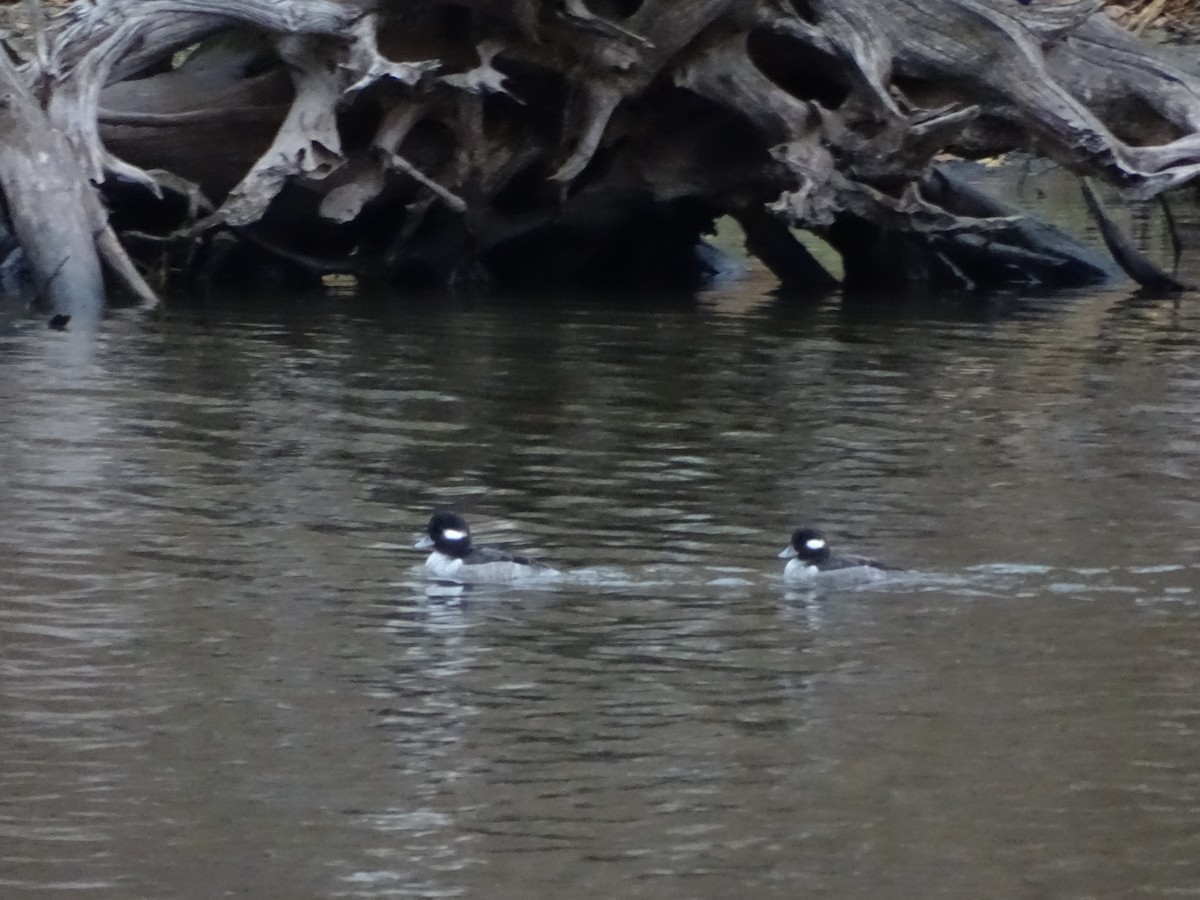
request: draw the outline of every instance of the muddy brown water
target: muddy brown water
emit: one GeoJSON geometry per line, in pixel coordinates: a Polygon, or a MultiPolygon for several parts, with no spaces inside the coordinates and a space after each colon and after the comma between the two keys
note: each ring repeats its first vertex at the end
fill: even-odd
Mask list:
{"type": "Polygon", "coordinates": [[[773,299],[754,277],[688,302],[637,304],[568,297],[381,311],[347,300],[225,304],[152,318],[121,313],[90,338],[17,321],[0,340],[0,896],[7,898],[422,897],[514,898],[1179,898],[1200,896],[1200,491],[1200,306],[1138,299],[1125,290],[888,304],[885,312],[829,302],[801,309],[773,299]],[[531,550],[566,572],[545,588],[431,589],[409,545],[432,508],[451,502],[469,516],[479,537],[531,550]],[[825,593],[787,588],[775,555],[798,523],[821,524],[836,544],[913,568],[902,579],[825,593]]]}

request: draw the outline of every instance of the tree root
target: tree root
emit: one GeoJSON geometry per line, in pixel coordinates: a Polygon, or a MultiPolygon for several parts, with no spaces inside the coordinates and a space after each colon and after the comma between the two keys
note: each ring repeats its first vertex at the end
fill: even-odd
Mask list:
{"type": "MultiPolygon", "coordinates": [[[[174,270],[200,265],[195,248],[209,231],[238,236],[253,253],[302,268],[339,266],[374,279],[529,273],[541,249],[550,271],[582,278],[615,268],[633,233],[663,249],[663,270],[676,270],[676,253],[726,213],[742,223],[749,246],[791,290],[827,291],[832,278],[790,234],[797,227],[824,237],[841,252],[848,283],[886,279],[981,288],[1007,282],[1090,283],[1115,271],[1064,235],[939,173],[938,159],[1024,148],[1141,198],[1153,197],[1200,177],[1200,76],[1097,14],[1098,0],[1027,4],[1014,0],[542,0],[460,0],[411,6],[325,0],[93,0],[72,3],[47,29],[25,72],[0,66],[7,129],[0,137],[0,181],[15,230],[53,307],[73,315],[104,302],[99,259],[144,304],[153,294],[106,221],[105,203],[125,227],[176,247],[174,270]],[[56,192],[76,209],[55,218],[69,237],[51,240],[40,206],[56,192]],[[32,177],[24,166],[41,151],[54,161],[32,177]]],[[[1132,278],[1167,286],[1124,241],[1111,240],[1111,252],[1132,278]]]]}

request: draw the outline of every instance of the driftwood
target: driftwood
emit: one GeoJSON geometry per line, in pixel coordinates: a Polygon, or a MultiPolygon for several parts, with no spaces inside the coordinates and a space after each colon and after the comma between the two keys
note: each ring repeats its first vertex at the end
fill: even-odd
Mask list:
{"type": "MultiPolygon", "coordinates": [[[[12,232],[27,258],[36,291],[60,314],[96,314],[105,298],[101,259],[119,287],[147,303],[154,295],[138,272],[155,266],[161,287],[282,270],[302,282],[333,272],[376,283],[687,281],[701,276],[696,244],[721,215],[738,220],[754,253],[794,292],[824,292],[838,283],[793,236],[796,228],[820,235],[842,255],[846,287],[907,283],[981,288],[1016,280],[1079,285],[1109,278],[1113,268],[1070,237],[964,185],[938,165],[946,154],[969,158],[1020,148],[1117,187],[1134,200],[1154,197],[1200,177],[1200,73],[1111,23],[1093,0],[672,0],[79,0],[51,20],[20,67],[0,53],[0,187],[12,232]]],[[[1121,241],[1119,264],[1137,277],[1158,277],[1121,241]]]]}
{"type": "Polygon", "coordinates": [[[103,222],[92,214],[99,203],[61,132],[54,129],[6,56],[0,51],[0,145],[0,185],[13,235],[25,251],[35,291],[47,299],[53,308],[95,318],[103,309],[104,289],[100,260],[93,233],[103,222]]]}

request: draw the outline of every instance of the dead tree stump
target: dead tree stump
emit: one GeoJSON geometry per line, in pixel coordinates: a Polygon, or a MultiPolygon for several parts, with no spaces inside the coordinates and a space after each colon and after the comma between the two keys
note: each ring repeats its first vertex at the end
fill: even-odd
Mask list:
{"type": "Polygon", "coordinates": [[[0,189],[9,223],[28,260],[38,291],[56,311],[74,315],[98,309],[114,285],[148,303],[154,294],[141,276],[152,271],[160,289],[207,279],[240,279],[266,267],[304,279],[340,272],[380,285],[476,282],[686,282],[701,274],[694,247],[718,217],[733,216],[746,230],[748,247],[793,291],[825,291],[836,282],[793,237],[797,228],[822,236],[842,254],[847,285],[901,282],[983,288],[1015,280],[1067,285],[1103,280],[1110,272],[1075,241],[940,173],[938,159],[1025,150],[1148,199],[1200,176],[1200,74],[1114,25],[1092,0],[558,0],[91,0],[69,4],[40,33],[40,49],[19,65],[0,59],[0,189]]]}

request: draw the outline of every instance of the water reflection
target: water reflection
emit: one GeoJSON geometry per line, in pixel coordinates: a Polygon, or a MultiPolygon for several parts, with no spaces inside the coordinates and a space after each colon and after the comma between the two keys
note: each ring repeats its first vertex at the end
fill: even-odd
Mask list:
{"type": "Polygon", "coordinates": [[[1186,895],[1197,883],[1193,763],[1200,628],[1196,492],[1198,316],[1191,308],[1109,295],[1003,298],[982,314],[955,302],[926,308],[799,307],[742,291],[663,308],[592,302],[376,309],[337,299],[283,309],[263,304],[116,318],[86,347],[38,328],[0,334],[1,645],[0,894],[22,896],[475,896],[770,897],[1186,895]],[[482,541],[518,544],[568,572],[553,586],[431,590],[406,543],[435,506],[459,505],[482,541]],[[911,567],[905,577],[849,591],[802,591],[783,585],[777,550],[801,521],[821,525],[842,545],[911,567]]]}

